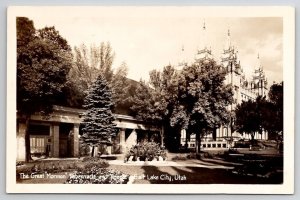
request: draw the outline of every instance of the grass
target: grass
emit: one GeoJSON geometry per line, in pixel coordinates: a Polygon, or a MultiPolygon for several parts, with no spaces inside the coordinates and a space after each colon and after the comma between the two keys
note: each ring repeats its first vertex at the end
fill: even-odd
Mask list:
{"type": "MultiPolygon", "coordinates": [[[[111,165],[107,168],[117,170],[135,177],[134,184],[210,184],[281,184],[283,181],[283,173],[279,173],[272,177],[266,178],[251,176],[244,176],[232,173],[231,168],[223,169],[210,168],[210,166],[219,165],[231,167],[235,167],[236,163],[213,159],[204,159],[200,160],[192,159],[187,160],[178,160],[175,162],[183,166],[146,166],[111,165]]],[[[22,171],[22,168],[30,169],[38,163],[42,163],[47,166],[56,165],[58,162],[66,170],[63,172],[55,171],[50,174],[55,175],[66,175],[59,178],[50,178],[38,179],[40,178],[23,179],[17,178],[17,183],[36,184],[41,184],[45,183],[50,184],[63,184],[68,177],[69,173],[73,173],[74,169],[69,169],[68,166],[72,166],[76,163],[80,165],[83,161],[79,160],[75,161],[73,160],[62,160],[58,161],[37,161],[33,163],[28,163],[24,166],[17,167],[17,174],[22,171]]]]}
{"type": "Polygon", "coordinates": [[[156,184],[278,184],[282,183],[282,178],[281,176],[268,179],[250,176],[241,176],[233,174],[230,170],[226,169],[212,169],[196,167],[172,166],[158,166],[160,167],[152,166],[132,166],[111,165],[109,168],[118,170],[130,175],[137,177],[134,182],[136,184],[149,184],[147,183],[156,184]],[[182,179],[180,180],[175,180],[179,175],[182,179]],[[159,177],[156,179],[152,178],[154,177],[159,177]],[[169,176],[172,178],[170,182],[169,176]]]}

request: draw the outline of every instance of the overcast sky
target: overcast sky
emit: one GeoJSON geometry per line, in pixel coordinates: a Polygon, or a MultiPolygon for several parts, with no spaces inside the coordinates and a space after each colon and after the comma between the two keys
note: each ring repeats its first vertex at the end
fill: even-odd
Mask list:
{"type": "Polygon", "coordinates": [[[133,9],[126,12],[118,12],[112,13],[111,9],[107,11],[94,9],[89,12],[81,13],[81,9],[65,11],[67,9],[59,9],[54,12],[47,10],[40,9],[36,12],[28,12],[25,16],[33,20],[37,29],[47,26],[54,26],[69,43],[72,47],[77,46],[83,43],[87,45],[109,41],[116,55],[113,66],[120,66],[123,61],[127,63],[129,70],[128,77],[137,80],[142,78],[147,80],[149,71],[153,69],[160,69],[164,66],[170,64],[176,65],[180,59],[182,46],[184,45],[186,59],[190,62],[193,61],[197,48],[201,42],[201,33],[204,19],[206,24],[207,38],[207,44],[210,44],[214,57],[219,61],[226,41],[228,28],[230,30],[232,43],[238,50],[239,59],[247,77],[250,78],[256,62],[257,54],[259,53],[262,65],[266,74],[270,86],[274,81],[279,82],[283,80],[282,71],[282,39],[283,27],[282,18],[257,17],[247,18],[215,18],[200,16],[194,13],[190,14],[188,10],[181,13],[176,13],[169,9],[167,13],[159,11],[155,13],[151,10],[136,11],[138,9],[133,9]]]}

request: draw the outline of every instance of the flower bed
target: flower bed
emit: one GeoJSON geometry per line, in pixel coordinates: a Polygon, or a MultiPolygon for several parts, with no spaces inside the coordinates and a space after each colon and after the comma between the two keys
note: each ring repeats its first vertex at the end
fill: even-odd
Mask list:
{"type": "MultiPolygon", "coordinates": [[[[123,173],[117,170],[107,169],[109,165],[107,161],[102,159],[98,157],[87,157],[82,160],[62,161],[39,161],[32,163],[27,163],[21,166],[18,165],[17,170],[17,181],[23,181],[20,178],[20,174],[33,175],[53,174],[55,175],[63,173],[64,175],[68,174],[66,177],[67,181],[63,180],[65,184],[126,184],[129,180],[129,175],[123,173]]],[[[40,178],[39,181],[53,181],[46,178],[42,180],[40,178]]],[[[36,180],[38,179],[27,179],[27,181],[36,180]]]]}
{"type": "Polygon", "coordinates": [[[149,161],[156,160],[158,161],[160,157],[164,160],[166,160],[167,156],[165,149],[158,144],[154,142],[146,142],[132,146],[125,156],[125,158],[124,162],[130,161],[129,160],[129,158],[132,157],[132,161],[149,161]]]}
{"type": "Polygon", "coordinates": [[[17,165],[17,175],[20,173],[28,173],[26,174],[33,173],[45,173],[43,172],[52,173],[74,171],[81,170],[87,168],[91,168],[92,166],[96,166],[102,168],[107,168],[109,165],[107,161],[97,157],[93,157],[91,158],[87,157],[82,160],[64,161],[39,161],[32,163],[24,165],[17,165]]]}
{"type": "Polygon", "coordinates": [[[125,174],[122,173],[122,172],[110,169],[102,168],[96,167],[98,166],[93,166],[93,167],[75,172],[72,174],[70,174],[68,179],[67,179],[65,183],[68,184],[126,184],[129,180],[129,175],[125,174]]]}

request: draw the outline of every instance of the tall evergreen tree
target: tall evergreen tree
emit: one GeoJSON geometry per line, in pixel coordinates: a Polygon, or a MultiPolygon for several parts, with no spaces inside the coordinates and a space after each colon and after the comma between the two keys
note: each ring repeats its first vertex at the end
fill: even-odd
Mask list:
{"type": "Polygon", "coordinates": [[[112,93],[105,78],[100,74],[96,80],[89,89],[86,97],[84,103],[84,107],[86,111],[83,116],[83,129],[82,127],[83,134],[82,138],[83,142],[87,144],[92,147],[91,157],[93,156],[95,147],[101,144],[111,144],[111,137],[115,136],[116,126],[114,123],[115,119],[112,112],[113,105],[112,97],[112,93]]]}
{"type": "Polygon", "coordinates": [[[68,76],[68,89],[70,90],[65,93],[69,93],[68,98],[68,104],[73,107],[82,107],[85,96],[88,89],[97,78],[99,74],[103,75],[107,81],[112,91],[112,98],[115,105],[114,109],[118,111],[118,106],[123,104],[126,98],[128,82],[126,77],[128,70],[127,64],[124,61],[120,66],[113,68],[113,63],[115,55],[111,46],[109,42],[105,43],[103,42],[99,45],[92,45],[89,47],[83,44],[79,46],[75,46],[74,51],[74,60],[73,65],[68,76]]]}

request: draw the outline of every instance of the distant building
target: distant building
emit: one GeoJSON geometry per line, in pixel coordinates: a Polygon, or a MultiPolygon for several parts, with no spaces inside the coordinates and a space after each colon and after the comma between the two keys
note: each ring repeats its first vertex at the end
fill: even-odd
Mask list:
{"type": "MultiPolygon", "coordinates": [[[[259,95],[263,96],[267,96],[268,92],[268,83],[263,68],[261,64],[259,55],[257,55],[256,65],[255,65],[252,77],[249,79],[246,78],[240,61],[238,58],[238,52],[231,42],[230,30],[228,30],[227,35],[227,39],[225,42],[225,46],[223,50],[219,64],[225,68],[227,72],[225,83],[231,85],[232,87],[234,101],[228,108],[229,111],[233,112],[237,105],[242,103],[242,101],[255,100],[259,95]]],[[[230,123],[226,126],[222,126],[218,128],[211,133],[207,133],[202,140],[201,148],[227,148],[231,145],[227,141],[233,139],[234,141],[238,140],[242,138],[246,139],[250,139],[250,136],[246,134],[243,135],[237,132],[232,132],[230,123]]],[[[204,62],[213,60],[213,55],[211,49],[207,43],[206,34],[206,26],[204,22],[201,35],[202,41],[200,46],[197,50],[195,57],[195,62],[204,62]]],[[[186,131],[182,129],[181,136],[181,146],[187,145],[192,148],[195,147],[195,135],[191,135],[190,138],[187,138],[186,131]]],[[[261,134],[257,133],[255,135],[255,139],[260,139],[264,140],[268,139],[268,135],[265,131],[261,134]]],[[[181,57],[182,61],[179,62],[177,69],[182,69],[182,67],[188,65],[184,57],[181,57]]],[[[234,119],[231,119],[231,123],[234,123],[234,119]]]]}

